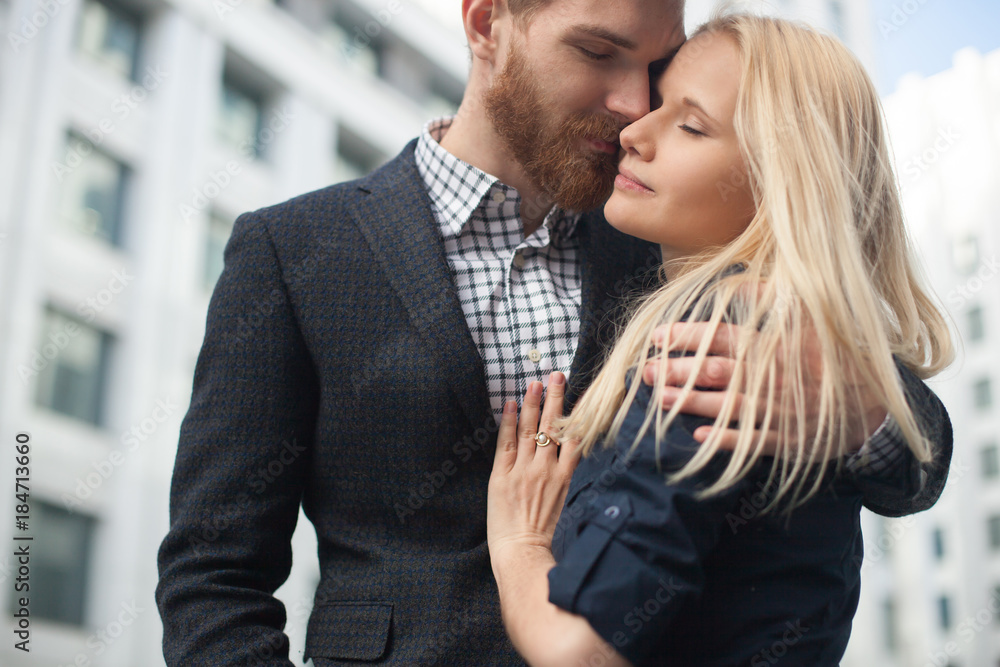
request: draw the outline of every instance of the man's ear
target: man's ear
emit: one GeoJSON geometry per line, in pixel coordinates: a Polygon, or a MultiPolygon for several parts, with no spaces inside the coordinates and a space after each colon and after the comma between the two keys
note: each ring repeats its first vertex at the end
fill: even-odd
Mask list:
{"type": "Polygon", "coordinates": [[[504,0],[462,0],[463,23],[470,48],[474,57],[483,60],[493,63],[498,49],[495,25],[498,18],[507,11],[504,0]]]}

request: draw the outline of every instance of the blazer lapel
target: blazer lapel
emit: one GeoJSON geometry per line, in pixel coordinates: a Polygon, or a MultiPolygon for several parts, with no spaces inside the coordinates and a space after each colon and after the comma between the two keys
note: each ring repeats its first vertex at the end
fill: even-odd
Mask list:
{"type": "Polygon", "coordinates": [[[453,392],[473,427],[481,427],[491,415],[483,365],[460,304],[425,187],[413,159],[412,142],[395,161],[359,183],[360,196],[354,199],[351,212],[370,245],[375,259],[382,267],[390,283],[406,309],[410,320],[440,364],[450,381],[453,392]]]}
{"type": "Polygon", "coordinates": [[[647,290],[656,281],[656,270],[660,264],[658,247],[626,237],[610,226],[599,213],[587,213],[581,218],[577,228],[580,235],[582,298],[580,335],[576,353],[572,362],[566,400],[565,413],[569,411],[600,369],[606,351],[614,342],[615,324],[625,302],[621,295],[647,290]]]}

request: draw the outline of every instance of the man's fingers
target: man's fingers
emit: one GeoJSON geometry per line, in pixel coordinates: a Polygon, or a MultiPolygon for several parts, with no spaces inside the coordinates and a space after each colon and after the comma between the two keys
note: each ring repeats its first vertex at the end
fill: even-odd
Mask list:
{"type": "MultiPolygon", "coordinates": [[[[723,389],[728,387],[736,364],[734,360],[724,357],[713,356],[706,358],[698,371],[694,384],[698,387],[723,389]]],[[[668,386],[679,387],[683,386],[695,370],[695,359],[691,357],[669,358],[666,363],[666,377],[661,379],[662,383],[668,386]]],[[[646,362],[643,371],[643,382],[654,387],[661,370],[662,362],[658,360],[651,360],[646,362]]]]}
{"type": "MultiPolygon", "coordinates": [[[[766,456],[776,456],[778,453],[779,437],[775,431],[768,431],[765,437],[763,448],[761,450],[761,455],[766,456]]],[[[721,449],[730,451],[734,449],[738,441],[739,431],[736,429],[724,429],[721,434],[720,445],[721,449]]],[[[695,430],[693,435],[696,441],[703,443],[707,440],[711,433],[713,427],[703,426],[695,430]]],[[[760,437],[761,431],[755,429],[754,434],[755,441],[760,437]]]]}
{"type": "Polygon", "coordinates": [[[516,464],[518,442],[517,433],[517,402],[512,400],[506,402],[501,418],[501,422],[499,427],[494,465],[494,469],[503,472],[507,472],[516,464]]]}
{"type": "MultiPolygon", "coordinates": [[[[729,392],[718,391],[691,391],[681,403],[681,412],[690,415],[711,418],[719,417],[729,392]]],[[[662,403],[664,410],[672,409],[681,396],[682,390],[672,387],[666,387],[663,392],[662,403]]],[[[736,394],[734,409],[737,416],[742,404],[743,394],[736,394]]]]}
{"type": "MultiPolygon", "coordinates": [[[[697,351],[704,337],[712,332],[712,325],[705,322],[679,322],[671,325],[662,325],[654,331],[653,340],[659,347],[666,348],[668,342],[672,344],[670,349],[693,352],[697,351]]],[[[722,323],[717,326],[711,340],[708,353],[713,355],[732,356],[739,330],[736,325],[722,323]]]]}

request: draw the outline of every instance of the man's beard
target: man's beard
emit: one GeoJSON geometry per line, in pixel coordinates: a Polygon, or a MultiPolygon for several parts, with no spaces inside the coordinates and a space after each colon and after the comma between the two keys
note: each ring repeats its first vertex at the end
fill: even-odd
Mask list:
{"type": "Polygon", "coordinates": [[[519,163],[534,185],[542,190],[547,202],[521,202],[524,208],[546,209],[553,202],[565,209],[584,212],[602,205],[611,194],[618,171],[618,156],[587,147],[589,139],[598,139],[617,144],[620,130],[619,124],[609,115],[577,113],[560,118],[544,106],[538,84],[523,55],[517,49],[511,49],[506,64],[485,96],[484,104],[489,117],[512,157],[519,163]]]}

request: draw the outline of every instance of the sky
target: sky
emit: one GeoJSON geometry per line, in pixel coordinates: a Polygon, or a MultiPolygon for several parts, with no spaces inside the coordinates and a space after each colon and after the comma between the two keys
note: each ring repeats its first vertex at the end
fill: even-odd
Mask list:
{"type": "Polygon", "coordinates": [[[893,92],[900,78],[911,71],[924,76],[929,76],[951,68],[953,53],[970,45],[985,54],[1000,48],[1000,0],[871,0],[871,10],[878,70],[879,89],[886,94],[893,92]]]}

